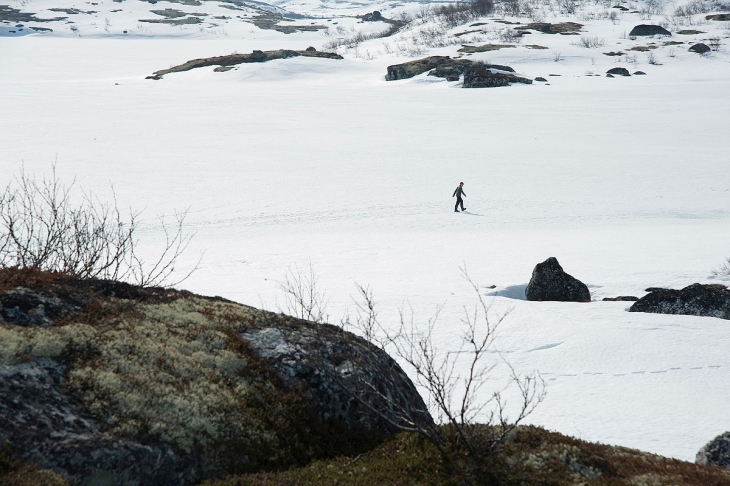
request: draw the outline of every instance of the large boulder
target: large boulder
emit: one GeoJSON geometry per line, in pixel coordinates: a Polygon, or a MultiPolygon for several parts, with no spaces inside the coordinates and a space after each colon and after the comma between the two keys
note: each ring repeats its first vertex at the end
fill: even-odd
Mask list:
{"type": "Polygon", "coordinates": [[[656,289],[640,299],[630,307],[629,312],[641,312],[667,314],[676,314],[715,317],[725,319],[730,319],[730,291],[722,285],[707,285],[696,283],[679,290],[669,289],[656,289]]]}
{"type": "Polygon", "coordinates": [[[696,456],[695,463],[702,465],[712,465],[730,469],[730,432],[726,432],[716,437],[699,450],[696,456]]]}
{"type": "Polygon", "coordinates": [[[634,27],[629,34],[629,36],[650,36],[657,35],[672,36],[671,32],[661,26],[655,25],[640,24],[634,27]]]}
{"type": "Polygon", "coordinates": [[[691,53],[692,52],[700,54],[704,54],[707,53],[711,51],[710,47],[703,43],[697,43],[693,45],[688,49],[691,53]]]}
{"type": "Polygon", "coordinates": [[[262,362],[279,376],[287,388],[302,391],[307,400],[325,421],[336,420],[350,427],[381,430],[392,433],[400,431],[394,424],[406,425],[405,418],[414,423],[431,423],[431,418],[425,404],[410,380],[395,361],[381,349],[361,338],[332,325],[313,325],[305,321],[292,320],[291,322],[247,329],[242,332],[243,339],[251,345],[262,362]],[[377,409],[382,413],[372,413],[377,409]]]}
{"type": "Polygon", "coordinates": [[[249,307],[219,298],[204,297],[170,289],[141,288],[115,282],[71,279],[61,276],[8,275],[11,269],[0,270],[0,451],[10,450],[17,459],[62,474],[74,484],[120,484],[185,486],[229,474],[295,466],[319,458],[358,453],[402,427],[416,422],[429,427],[433,421],[417,390],[396,362],[378,347],[338,327],[306,321],[249,307]]]}
{"type": "Polygon", "coordinates": [[[532,277],[525,290],[525,295],[528,301],[555,301],[578,302],[590,302],[591,298],[589,289],[585,284],[565,272],[555,257],[551,257],[541,263],[537,264],[532,274],[532,277]]]}

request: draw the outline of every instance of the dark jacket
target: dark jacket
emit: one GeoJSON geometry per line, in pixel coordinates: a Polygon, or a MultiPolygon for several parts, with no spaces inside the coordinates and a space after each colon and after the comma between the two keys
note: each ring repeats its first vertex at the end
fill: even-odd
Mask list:
{"type": "Polygon", "coordinates": [[[457,198],[461,198],[462,196],[466,197],[466,194],[465,194],[461,185],[459,185],[454,192],[455,193],[451,196],[453,197],[456,196],[457,198]]]}

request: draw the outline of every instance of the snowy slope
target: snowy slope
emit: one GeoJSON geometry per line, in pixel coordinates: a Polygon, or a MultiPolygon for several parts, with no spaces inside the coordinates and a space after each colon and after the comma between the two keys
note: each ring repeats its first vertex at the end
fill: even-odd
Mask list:
{"type": "Polygon", "coordinates": [[[167,75],[160,82],[143,79],[152,72],[196,58],[255,50],[320,48],[335,39],[386,28],[384,23],[363,24],[355,17],[379,7],[388,18],[421,6],[332,2],[275,4],[288,11],[322,18],[296,18],[290,25],[327,25],[327,30],[287,33],[257,27],[245,18],[264,15],[256,8],[223,3],[70,2],[61,6],[96,13],[76,14],[49,11],[58,1],[6,1],[11,7],[36,14],[37,18],[69,17],[49,23],[17,22],[0,25],[0,160],[4,184],[21,165],[41,175],[57,160],[60,175],[106,196],[111,181],[121,205],[145,209],[146,218],[190,207],[189,222],[197,232],[190,261],[205,249],[203,265],[184,287],[275,310],[285,305],[279,285],[289,268],[313,266],[328,297],[332,322],[353,308],[354,282],[372,286],[384,324],[395,326],[399,309],[409,304],[423,322],[443,304],[436,330],[444,349],[455,346],[464,306],[473,306],[476,298],[458,269],[465,265],[498,316],[509,311],[496,345],[518,370],[540,370],[547,383],[549,395],[530,421],[567,434],[690,460],[702,444],[730,427],[725,407],[730,379],[730,324],[719,319],[627,313],[624,302],[601,302],[602,297],[643,294],[648,286],[682,287],[694,282],[718,282],[710,273],[730,254],[730,170],[725,145],[730,122],[730,56],[725,49],[703,56],[687,52],[690,43],[718,36],[727,46],[728,23],[674,16],[675,3],[648,20],[636,1],[618,18],[609,18],[610,5],[584,3],[571,17],[548,10],[532,15],[551,22],[571,20],[584,24],[582,35],[604,42],[599,48],[580,47],[580,37],[531,33],[514,46],[469,57],[511,66],[527,77],[543,76],[550,82],[472,91],[426,75],[403,81],[384,82],[386,66],[426,55],[457,55],[460,44],[504,43],[505,30],[532,18],[485,17],[485,25],[448,27],[432,42],[419,32],[438,27],[433,21],[416,21],[394,37],[368,40],[352,48],[338,48],[345,60],[299,58],[244,65],[222,74],[207,68],[167,75]],[[523,290],[536,263],[555,255],[567,271],[589,285],[594,301],[588,304],[526,303],[523,290]],[[705,33],[633,40],[626,35],[635,24],[663,22],[673,31],[694,29],[705,33]],[[140,22],[167,8],[208,15],[200,24],[172,25],[140,22]],[[465,182],[467,214],[454,214],[451,194],[460,180],[465,182]],[[606,79],[606,70],[619,65],[648,75],[606,79]],[[30,25],[51,28],[53,32],[28,34],[30,25]],[[654,43],[656,50],[630,51],[654,43]],[[457,39],[452,34],[478,29],[457,39]]]}

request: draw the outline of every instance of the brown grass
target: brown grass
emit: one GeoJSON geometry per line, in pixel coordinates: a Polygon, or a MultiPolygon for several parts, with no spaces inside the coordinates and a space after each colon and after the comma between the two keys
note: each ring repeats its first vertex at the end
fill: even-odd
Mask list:
{"type": "Polygon", "coordinates": [[[324,484],[335,484],[344,486],[389,485],[481,485],[520,486],[542,485],[557,486],[719,486],[730,484],[730,472],[716,467],[699,466],[691,463],[665,458],[635,450],[586,442],[535,427],[528,426],[519,428],[504,446],[502,452],[479,470],[463,468],[469,461],[457,459],[451,464],[445,464],[435,448],[422,438],[411,434],[402,434],[365,454],[314,462],[302,468],[275,473],[254,474],[228,477],[221,480],[204,482],[203,486],[312,486],[324,484]]]}

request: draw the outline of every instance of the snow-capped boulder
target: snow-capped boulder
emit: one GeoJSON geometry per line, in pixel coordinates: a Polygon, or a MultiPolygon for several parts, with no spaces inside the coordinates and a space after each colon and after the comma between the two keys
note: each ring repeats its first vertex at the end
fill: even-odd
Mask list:
{"type": "Polygon", "coordinates": [[[699,450],[696,456],[695,463],[702,465],[713,465],[725,468],[730,469],[730,432],[726,432],[720,435],[719,435],[709,442],[699,450]]]}
{"type": "Polygon", "coordinates": [[[657,35],[672,36],[671,32],[664,28],[658,25],[641,24],[634,27],[629,34],[629,36],[650,36],[657,35]]]}
{"type": "Polygon", "coordinates": [[[707,285],[696,283],[679,290],[669,289],[657,289],[638,300],[628,311],[633,312],[639,312],[688,315],[714,317],[725,319],[730,319],[730,291],[722,285],[707,285]]]}
{"type": "Polygon", "coordinates": [[[541,263],[537,264],[532,274],[532,277],[525,290],[526,300],[535,301],[555,301],[578,302],[590,302],[591,298],[589,289],[585,284],[568,274],[564,271],[555,257],[551,257],[541,263]]]}

